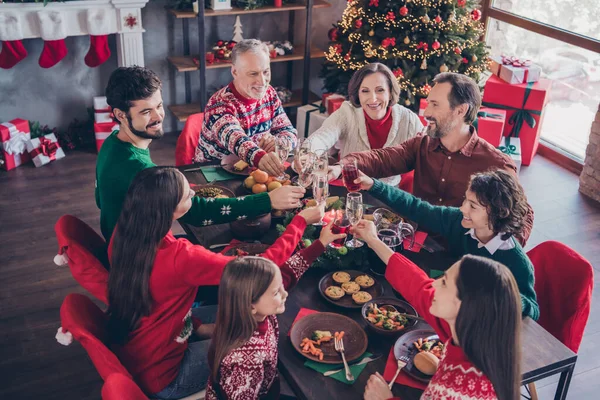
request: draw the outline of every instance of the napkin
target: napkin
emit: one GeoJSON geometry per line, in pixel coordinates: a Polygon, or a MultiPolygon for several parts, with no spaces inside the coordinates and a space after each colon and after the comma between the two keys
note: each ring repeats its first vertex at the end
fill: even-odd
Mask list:
{"type": "Polygon", "coordinates": [[[221,254],[224,254],[230,249],[236,245],[243,242],[236,239],[232,239],[230,243],[221,251],[221,254]]]}
{"type": "Polygon", "coordinates": [[[334,186],[344,186],[343,180],[341,179],[336,179],[329,182],[329,185],[334,186]]]}
{"type": "Polygon", "coordinates": [[[355,361],[355,364],[349,365],[350,370],[355,378],[355,380],[351,382],[345,378],[345,372],[343,364],[335,364],[337,365],[320,363],[310,360],[306,361],[303,365],[314,370],[322,374],[328,371],[342,369],[341,371],[327,377],[335,379],[343,383],[351,385],[357,381],[358,381],[358,377],[362,372],[368,363],[360,365],[356,365],[356,363],[360,362],[363,358],[372,356],[372,354],[366,351],[360,358],[355,361]]]}
{"type": "Polygon", "coordinates": [[[239,178],[239,176],[230,173],[226,171],[221,167],[209,166],[200,167],[203,174],[207,182],[220,181],[229,180],[239,178]]]}
{"type": "Polygon", "coordinates": [[[410,244],[410,240],[407,238],[405,238],[403,243],[404,247],[404,249],[414,252],[419,253],[428,235],[426,232],[418,231],[415,234],[415,239],[414,244],[412,248],[409,248],[410,244]]]}
{"type": "Polygon", "coordinates": [[[292,328],[297,321],[306,316],[315,313],[319,312],[318,311],[310,309],[305,308],[301,308],[298,313],[291,326],[290,325],[290,330],[288,331],[288,335],[289,337],[292,328]]]}
{"type": "MultiPolygon", "coordinates": [[[[427,384],[416,380],[412,378],[402,371],[401,371],[395,381],[396,383],[407,386],[423,390],[427,387],[427,384]]],[[[394,349],[392,346],[387,360],[385,369],[383,375],[384,379],[389,382],[393,377],[396,372],[397,368],[397,363],[396,359],[394,355],[394,349]]]]}
{"type": "Polygon", "coordinates": [[[429,273],[429,276],[434,279],[435,279],[443,275],[444,273],[444,271],[433,269],[431,269],[429,273]]]}

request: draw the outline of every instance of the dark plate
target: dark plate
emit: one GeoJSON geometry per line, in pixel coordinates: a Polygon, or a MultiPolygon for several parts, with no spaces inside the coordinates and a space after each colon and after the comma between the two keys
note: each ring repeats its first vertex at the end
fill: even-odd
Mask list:
{"type": "Polygon", "coordinates": [[[393,305],[399,312],[411,315],[418,316],[418,314],[414,308],[408,302],[392,297],[380,297],[372,300],[364,304],[361,311],[362,316],[367,324],[373,331],[389,336],[396,336],[404,333],[409,329],[416,325],[418,321],[415,319],[408,319],[408,322],[403,329],[391,331],[376,326],[366,319],[369,306],[374,303],[379,307],[387,305],[393,305]]]}
{"type": "Polygon", "coordinates": [[[232,166],[240,160],[237,156],[233,155],[228,155],[221,160],[221,167],[228,172],[232,173],[232,174],[244,176],[249,176],[249,175],[251,171],[251,167],[250,166],[241,171],[236,170],[236,169],[232,166]]]}
{"type": "MultiPolygon", "coordinates": [[[[325,293],[326,288],[330,286],[337,286],[341,287],[341,284],[339,284],[333,280],[332,275],[336,272],[343,272],[341,271],[333,271],[324,276],[319,283],[319,291],[324,299],[333,304],[344,308],[357,309],[361,309],[363,305],[356,304],[353,300],[351,295],[347,294],[339,300],[334,300],[328,297],[325,293]]],[[[342,270],[350,274],[352,280],[354,280],[357,276],[366,274],[372,277],[375,281],[374,285],[369,288],[360,290],[368,293],[375,299],[382,296],[384,292],[384,288],[373,274],[354,270],[342,270]]]]}
{"type": "Polygon", "coordinates": [[[306,337],[310,338],[315,330],[331,331],[332,335],[336,332],[344,331],[343,341],[344,347],[344,352],[347,362],[351,362],[357,359],[366,351],[368,343],[367,335],[358,323],[349,318],[339,314],[323,312],[319,312],[305,316],[296,322],[293,326],[290,333],[290,339],[293,347],[302,355],[311,360],[322,363],[329,364],[338,364],[342,363],[341,355],[335,351],[334,340],[329,341],[318,346],[323,352],[323,361],[310,354],[302,352],[300,346],[302,339],[306,337]]]}
{"type": "Polygon", "coordinates": [[[413,378],[423,382],[429,382],[432,376],[424,374],[414,366],[413,359],[418,352],[413,343],[420,338],[432,340],[439,340],[439,337],[433,329],[423,329],[419,330],[408,331],[397,340],[394,346],[394,355],[396,359],[405,354],[410,360],[403,369],[403,371],[413,378]]]}
{"type": "MultiPolygon", "coordinates": [[[[191,188],[195,191],[197,196],[199,196],[197,192],[198,189],[203,188],[217,188],[221,190],[223,195],[225,195],[229,198],[231,198],[236,197],[236,196],[233,191],[227,188],[212,184],[211,185],[195,184],[191,184],[191,188]]],[[[204,198],[208,198],[210,197],[206,197],[204,198]]]]}
{"type": "Polygon", "coordinates": [[[240,243],[233,246],[226,251],[223,255],[230,256],[237,256],[236,250],[239,249],[245,251],[251,255],[259,255],[265,252],[269,247],[269,245],[260,243],[240,243]]]}

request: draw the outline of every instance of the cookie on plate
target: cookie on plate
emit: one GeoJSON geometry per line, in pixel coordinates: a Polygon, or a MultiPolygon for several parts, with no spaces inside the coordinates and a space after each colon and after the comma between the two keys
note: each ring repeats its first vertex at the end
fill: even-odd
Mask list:
{"type": "Polygon", "coordinates": [[[336,272],[332,275],[332,278],[336,283],[341,284],[348,282],[351,280],[351,276],[346,272],[340,271],[336,272]]]}
{"type": "Polygon", "coordinates": [[[334,300],[338,300],[343,297],[345,293],[340,287],[336,286],[330,286],[326,288],[325,293],[328,297],[334,300]]]}
{"type": "Polygon", "coordinates": [[[350,281],[351,282],[346,282],[342,284],[342,289],[348,294],[353,294],[360,291],[360,287],[356,282],[350,281]]]}
{"type": "Polygon", "coordinates": [[[366,275],[360,275],[355,278],[355,282],[358,283],[361,288],[365,289],[370,287],[374,285],[375,281],[374,280],[371,276],[364,274],[366,275]]]}
{"type": "Polygon", "coordinates": [[[353,294],[352,293],[352,298],[354,302],[360,305],[364,304],[372,299],[372,297],[369,293],[362,291],[360,291],[353,294]]]}

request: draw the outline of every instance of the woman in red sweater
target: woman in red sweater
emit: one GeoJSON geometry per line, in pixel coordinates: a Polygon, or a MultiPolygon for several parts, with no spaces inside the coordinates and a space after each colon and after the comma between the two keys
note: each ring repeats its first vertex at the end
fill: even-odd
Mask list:
{"type": "MultiPolygon", "coordinates": [[[[521,379],[519,366],[520,356],[521,305],[518,288],[512,273],[503,265],[488,258],[466,255],[458,261],[437,280],[430,279],[420,268],[399,253],[395,253],[379,240],[374,223],[362,220],[354,230],[387,265],[386,278],[434,329],[446,346],[438,368],[421,398],[429,400],[455,399],[468,400],[516,400],[520,397],[519,388],[521,379]]],[[[365,400],[382,400],[394,397],[380,374],[370,376],[365,391],[365,400]]]]}
{"type": "MultiPolygon", "coordinates": [[[[139,172],[129,188],[109,249],[111,264],[108,286],[109,314],[109,332],[113,350],[141,388],[154,398],[167,399],[181,398],[201,390],[205,387],[209,372],[206,357],[208,341],[200,341],[188,344],[188,338],[195,332],[201,338],[209,338],[213,327],[199,324],[192,318],[197,309],[191,310],[198,287],[205,285],[218,285],[225,265],[236,258],[217,254],[183,239],[176,239],[170,231],[172,222],[185,214],[190,208],[194,192],[183,175],[176,168],[154,167],[139,172]]],[[[323,209],[311,208],[300,212],[289,225],[286,231],[263,255],[279,266],[288,261],[308,224],[319,221],[323,214],[323,209]]]]}
{"type": "Polygon", "coordinates": [[[294,286],[309,266],[325,249],[329,243],[347,236],[343,234],[333,234],[331,230],[332,222],[321,230],[320,238],[309,247],[296,254],[285,264],[279,268],[272,261],[259,257],[246,257],[230,262],[224,270],[219,291],[219,307],[213,339],[209,349],[208,358],[211,371],[206,393],[206,400],[236,400],[279,399],[279,384],[277,369],[279,329],[276,315],[284,312],[288,289],[294,286]]]}

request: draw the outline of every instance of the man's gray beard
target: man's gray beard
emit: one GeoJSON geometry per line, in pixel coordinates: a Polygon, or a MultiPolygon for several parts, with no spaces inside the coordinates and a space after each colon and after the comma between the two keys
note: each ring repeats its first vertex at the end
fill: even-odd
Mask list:
{"type": "Polygon", "coordinates": [[[426,130],[427,135],[431,137],[432,138],[441,138],[445,136],[445,134],[441,132],[438,126],[437,125],[435,129],[433,129],[427,128],[427,132],[426,130]]]}

